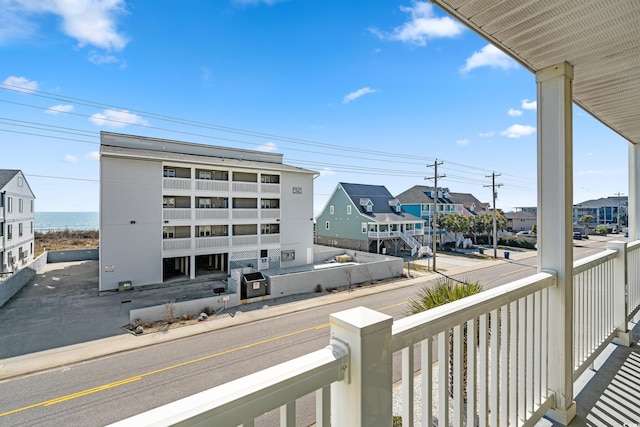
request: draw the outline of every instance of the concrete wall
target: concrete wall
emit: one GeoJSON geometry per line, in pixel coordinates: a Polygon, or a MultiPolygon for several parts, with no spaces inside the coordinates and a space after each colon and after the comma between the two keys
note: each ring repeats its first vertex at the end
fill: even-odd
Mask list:
{"type": "Polygon", "coordinates": [[[44,267],[47,263],[47,253],[45,252],[24,268],[21,269],[10,277],[3,281],[0,281],[0,307],[6,303],[10,299],[18,292],[35,276],[37,271],[44,267]]]}
{"type": "Polygon", "coordinates": [[[48,254],[46,261],[48,263],[71,262],[74,261],[97,260],[99,259],[99,249],[89,249],[87,250],[76,250],[54,251],[49,251],[45,254],[48,254]]]}
{"type": "MultiPolygon", "coordinates": [[[[207,308],[212,311],[217,311],[225,307],[225,303],[223,299],[223,295],[212,297],[194,300],[174,303],[174,317],[178,318],[184,314],[188,314],[191,316],[197,316],[207,308]]],[[[167,305],[160,305],[158,306],[148,307],[130,310],[129,316],[131,324],[137,320],[144,322],[150,322],[168,319],[167,305]]],[[[224,294],[229,298],[226,307],[234,307],[240,305],[240,298],[239,294],[224,294]]]]}
{"type": "Polygon", "coordinates": [[[158,161],[145,161],[117,158],[102,155],[100,166],[101,181],[100,204],[100,291],[118,289],[119,281],[132,281],[133,287],[162,282],[162,185],[163,180],[162,163],[158,161]]]}

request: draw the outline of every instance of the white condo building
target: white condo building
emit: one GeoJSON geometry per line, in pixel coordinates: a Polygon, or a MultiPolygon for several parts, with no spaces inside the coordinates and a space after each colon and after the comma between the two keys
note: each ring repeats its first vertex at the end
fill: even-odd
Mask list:
{"type": "Polygon", "coordinates": [[[17,170],[0,169],[0,273],[12,272],[33,261],[34,247],[34,207],[35,197],[22,172],[17,170]]]}
{"type": "Polygon", "coordinates": [[[102,132],[100,154],[100,291],[119,289],[119,283],[129,282],[135,287],[182,279],[196,279],[214,274],[228,275],[234,265],[245,266],[257,271],[313,264],[313,179],[317,172],[283,164],[281,154],[221,147],[144,137],[102,132]]]}

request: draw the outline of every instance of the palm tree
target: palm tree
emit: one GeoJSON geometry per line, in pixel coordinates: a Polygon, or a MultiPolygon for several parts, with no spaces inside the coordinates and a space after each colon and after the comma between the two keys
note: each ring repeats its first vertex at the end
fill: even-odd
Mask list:
{"type": "Polygon", "coordinates": [[[474,244],[477,244],[477,235],[484,233],[485,227],[484,229],[483,219],[481,215],[477,215],[469,218],[469,226],[470,224],[469,230],[472,235],[474,240],[474,244]]]}
{"type": "Polygon", "coordinates": [[[454,233],[454,250],[457,251],[458,232],[463,234],[469,231],[470,227],[469,220],[468,222],[467,218],[460,214],[451,214],[447,215],[444,221],[444,225],[446,230],[454,233]]]}
{"type": "Polygon", "coordinates": [[[595,217],[594,216],[589,214],[584,214],[586,215],[583,215],[579,218],[578,223],[583,225],[587,230],[587,234],[588,234],[589,224],[594,222],[595,221],[595,217]]]}
{"type": "MultiPolygon", "coordinates": [[[[483,286],[478,282],[466,281],[462,282],[458,282],[446,277],[442,277],[426,285],[419,290],[416,296],[408,302],[407,315],[415,314],[479,293],[483,291],[483,286]]],[[[466,385],[467,383],[467,331],[465,322],[463,333],[463,368],[464,400],[466,403],[467,395],[466,385]]],[[[450,330],[449,335],[449,382],[450,386],[449,391],[450,397],[454,397],[453,380],[453,334],[450,330]]]]}

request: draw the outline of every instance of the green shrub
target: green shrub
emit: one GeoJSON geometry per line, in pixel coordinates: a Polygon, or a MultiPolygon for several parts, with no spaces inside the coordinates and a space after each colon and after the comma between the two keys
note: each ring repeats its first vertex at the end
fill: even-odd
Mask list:
{"type": "Polygon", "coordinates": [[[609,231],[608,227],[603,225],[600,225],[595,228],[596,235],[597,234],[602,236],[606,236],[607,235],[609,231]]]}
{"type": "Polygon", "coordinates": [[[537,241],[536,237],[532,237],[514,236],[508,235],[506,236],[499,236],[498,245],[512,247],[528,249],[535,249],[535,245],[537,241]]]}

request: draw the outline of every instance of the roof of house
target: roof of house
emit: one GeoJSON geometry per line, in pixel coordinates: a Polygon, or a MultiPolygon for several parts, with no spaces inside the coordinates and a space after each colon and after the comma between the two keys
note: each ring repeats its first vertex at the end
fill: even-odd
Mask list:
{"type": "MultiPolygon", "coordinates": [[[[487,210],[490,204],[481,202],[474,196],[468,193],[455,193],[449,192],[447,188],[440,188],[444,192],[448,192],[449,196],[449,198],[438,198],[438,203],[445,204],[459,204],[468,209],[475,204],[476,210],[487,210]]],[[[418,203],[422,204],[427,203],[433,203],[433,199],[429,194],[433,189],[433,187],[416,185],[395,197],[403,204],[414,204],[418,203]]]]}
{"type": "Polygon", "coordinates": [[[0,169],[0,189],[1,189],[9,183],[20,171],[21,170],[0,169]]]}
{"type": "Polygon", "coordinates": [[[590,200],[580,203],[576,204],[575,207],[580,208],[592,208],[611,207],[620,205],[624,206],[628,204],[628,200],[627,196],[612,196],[610,197],[590,200]]]}
{"type": "Polygon", "coordinates": [[[531,212],[525,211],[515,211],[511,212],[505,212],[503,216],[507,219],[530,219],[534,220],[537,218],[537,214],[531,212]]]}
{"type": "Polygon", "coordinates": [[[395,213],[395,203],[389,203],[396,199],[391,194],[384,186],[376,185],[345,183],[338,183],[342,187],[346,194],[359,209],[362,214],[366,215],[379,222],[410,221],[422,221],[421,219],[405,212],[395,213]],[[371,201],[372,205],[372,212],[366,212],[366,201],[371,201]]]}

